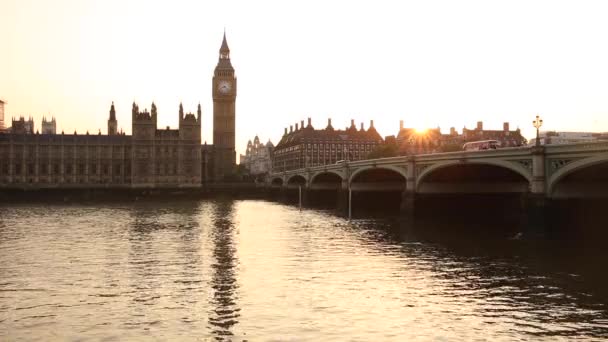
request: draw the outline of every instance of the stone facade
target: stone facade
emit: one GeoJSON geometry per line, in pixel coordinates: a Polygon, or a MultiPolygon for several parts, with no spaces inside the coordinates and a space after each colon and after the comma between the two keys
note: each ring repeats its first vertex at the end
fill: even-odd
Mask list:
{"type": "MultiPolygon", "coordinates": [[[[235,139],[235,122],[236,78],[230,59],[230,51],[224,34],[218,62],[213,76],[213,120],[214,144],[201,144],[201,108],[199,103],[197,114],[185,113],[181,104],[179,108],[179,129],[157,129],[157,107],[153,102],[149,110],[141,111],[135,102],[132,107],[132,136],[119,132],[114,103],[111,104],[107,126],[107,135],[97,134],[56,134],[56,121],[43,119],[41,134],[34,130],[33,118],[13,120],[11,129],[0,130],[0,188],[196,188],[205,183],[221,181],[234,173],[236,162],[235,139]]],[[[0,120],[4,114],[4,102],[0,101],[0,120]]]]}
{"type": "Polygon", "coordinates": [[[157,108],[153,103],[150,111],[140,111],[134,102],[132,112],[132,136],[121,134],[96,135],[84,134],[33,134],[22,126],[24,120],[14,121],[10,132],[0,134],[0,188],[180,188],[201,186],[200,151],[201,111],[199,104],[197,116],[190,113],[184,115],[181,104],[179,114],[179,129],[156,129],[157,108]]]}
{"type": "Polygon", "coordinates": [[[50,121],[45,118],[47,117],[43,117],[41,127],[41,133],[44,134],[56,134],[56,121],[54,117],[53,117],[50,121]]]}
{"type": "Polygon", "coordinates": [[[24,117],[20,117],[18,120],[12,119],[12,124],[9,130],[7,130],[7,131],[19,134],[34,134],[34,123],[33,118],[30,117],[27,121],[24,117]]]}
{"type": "Polygon", "coordinates": [[[249,140],[247,145],[246,154],[244,155],[240,155],[240,164],[245,166],[244,167],[248,170],[251,175],[255,176],[264,175],[270,173],[272,169],[272,157],[274,146],[270,140],[265,144],[260,143],[259,137],[256,135],[253,141],[249,140]]]}
{"type": "Polygon", "coordinates": [[[211,177],[213,181],[222,181],[228,176],[234,174],[236,163],[235,136],[235,103],[237,92],[237,80],[235,76],[235,72],[230,60],[230,53],[225,34],[224,35],[220,50],[218,63],[215,69],[212,84],[213,108],[213,152],[211,155],[213,159],[213,167],[211,177]]]}
{"type": "Polygon", "coordinates": [[[326,129],[314,130],[309,117],[308,124],[305,128],[303,119],[300,126],[295,125],[295,131],[291,125],[289,132],[285,128],[285,133],[275,148],[273,154],[273,172],[278,172],[322,165],[329,165],[341,161],[353,161],[366,159],[368,154],[376,148],[383,140],[374,127],[372,119],[369,129],[365,130],[362,123],[359,130],[355,127],[354,120],[351,120],[351,126],[341,130],[335,130],[332,126],[330,118],[326,129]]]}

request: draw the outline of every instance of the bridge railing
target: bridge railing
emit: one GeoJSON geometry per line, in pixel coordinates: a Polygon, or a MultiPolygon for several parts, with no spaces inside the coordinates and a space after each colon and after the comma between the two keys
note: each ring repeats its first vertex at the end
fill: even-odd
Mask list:
{"type": "Polygon", "coordinates": [[[545,149],[547,153],[562,153],[576,151],[582,151],[580,152],[589,151],[600,151],[604,150],[608,151],[608,140],[601,140],[599,141],[583,142],[567,144],[554,144],[544,145],[545,149]]]}

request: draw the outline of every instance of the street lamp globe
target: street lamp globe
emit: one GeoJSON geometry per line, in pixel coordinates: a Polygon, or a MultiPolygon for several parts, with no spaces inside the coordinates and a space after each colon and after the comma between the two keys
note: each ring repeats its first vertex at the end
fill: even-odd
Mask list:
{"type": "Polygon", "coordinates": [[[537,115],[535,120],[533,121],[533,125],[536,129],[536,146],[540,146],[540,142],[539,129],[542,125],[544,120],[540,119],[539,115],[537,115]]]}

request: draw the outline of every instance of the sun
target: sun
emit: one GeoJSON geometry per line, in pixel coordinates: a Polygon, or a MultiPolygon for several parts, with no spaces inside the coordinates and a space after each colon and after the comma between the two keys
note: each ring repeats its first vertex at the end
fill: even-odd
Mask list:
{"type": "Polygon", "coordinates": [[[425,128],[415,128],[414,130],[416,134],[422,135],[427,133],[427,129],[425,128]]]}

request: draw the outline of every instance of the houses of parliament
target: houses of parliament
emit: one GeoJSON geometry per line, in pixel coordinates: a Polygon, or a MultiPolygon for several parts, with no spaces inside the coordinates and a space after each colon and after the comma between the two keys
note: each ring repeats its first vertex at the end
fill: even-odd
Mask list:
{"type": "Polygon", "coordinates": [[[230,51],[224,34],[212,82],[213,110],[213,145],[201,144],[201,123],[202,111],[199,103],[196,113],[185,113],[181,103],[178,110],[179,124],[178,129],[157,129],[158,109],[154,103],[147,109],[141,110],[138,104],[133,103],[131,110],[132,136],[119,132],[114,102],[110,107],[106,134],[77,134],[57,133],[55,119],[43,119],[41,132],[34,132],[33,119],[13,119],[11,128],[0,131],[0,188],[32,189],[53,188],[199,188],[206,182],[221,181],[234,172],[236,162],[235,139],[235,104],[237,89],[235,73],[230,60],[230,51]]]}

